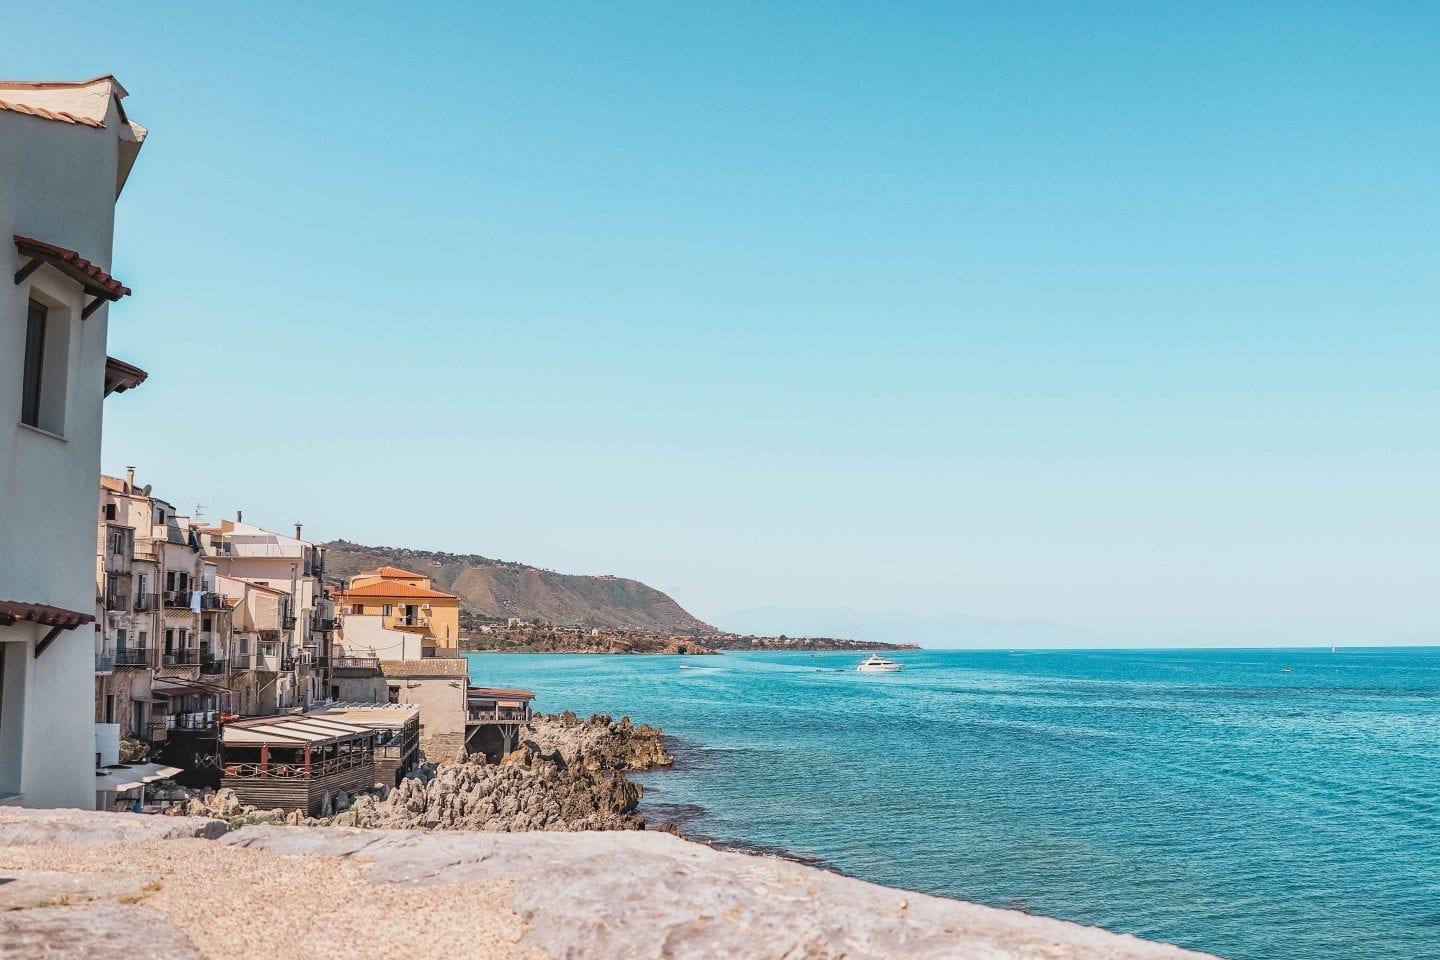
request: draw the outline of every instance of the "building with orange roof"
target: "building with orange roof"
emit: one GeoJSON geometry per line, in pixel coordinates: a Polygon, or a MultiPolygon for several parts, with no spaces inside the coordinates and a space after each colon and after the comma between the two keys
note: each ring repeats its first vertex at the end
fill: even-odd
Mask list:
{"type": "Polygon", "coordinates": [[[390,567],[383,567],[356,575],[336,598],[337,609],[345,620],[355,617],[379,617],[381,629],[415,635],[419,639],[422,657],[452,657],[458,655],[459,619],[460,600],[456,594],[435,590],[428,576],[390,567]]]}

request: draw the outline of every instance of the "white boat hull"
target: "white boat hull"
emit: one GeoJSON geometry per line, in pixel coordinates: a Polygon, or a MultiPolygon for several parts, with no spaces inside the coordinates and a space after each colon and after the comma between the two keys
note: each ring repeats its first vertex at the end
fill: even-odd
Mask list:
{"type": "Polygon", "coordinates": [[[863,665],[856,668],[856,672],[869,673],[892,673],[901,671],[903,667],[899,664],[888,664],[884,665],[868,666],[863,665]]]}

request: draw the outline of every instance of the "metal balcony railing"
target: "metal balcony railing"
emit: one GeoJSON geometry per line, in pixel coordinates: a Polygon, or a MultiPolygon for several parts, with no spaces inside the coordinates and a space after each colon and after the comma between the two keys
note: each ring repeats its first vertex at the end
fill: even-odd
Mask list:
{"type": "Polygon", "coordinates": [[[155,648],[131,648],[117,649],[114,654],[115,666],[120,667],[149,667],[154,665],[155,648]]]}
{"type": "Polygon", "coordinates": [[[200,673],[203,675],[223,675],[227,673],[229,668],[229,660],[225,658],[219,658],[202,656],[200,660],[200,673]]]}
{"type": "Polygon", "coordinates": [[[331,667],[335,670],[378,670],[379,659],[375,657],[340,656],[331,658],[331,667]]]}
{"type": "Polygon", "coordinates": [[[191,666],[200,664],[199,649],[178,649],[162,654],[162,666],[191,666]]]}
{"type": "Polygon", "coordinates": [[[102,651],[95,654],[95,672],[110,672],[114,670],[116,663],[115,651],[102,651]]]}

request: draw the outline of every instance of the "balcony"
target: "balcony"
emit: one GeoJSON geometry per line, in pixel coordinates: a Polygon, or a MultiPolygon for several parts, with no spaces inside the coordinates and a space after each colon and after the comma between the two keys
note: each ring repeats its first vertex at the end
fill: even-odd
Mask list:
{"type": "Polygon", "coordinates": [[[112,672],[115,668],[116,664],[116,655],[114,650],[107,650],[101,651],[95,653],[95,672],[104,673],[112,672]]]}
{"type": "Polygon", "coordinates": [[[199,649],[179,649],[164,653],[162,657],[162,665],[167,667],[178,666],[197,666],[200,662],[199,649]]]}
{"type": "Polygon", "coordinates": [[[335,629],[336,621],[333,617],[329,618],[321,617],[312,617],[310,621],[311,633],[327,633],[331,632],[335,629]]]}
{"type": "Polygon", "coordinates": [[[156,648],[118,648],[113,654],[116,668],[137,667],[147,668],[154,665],[156,648]]]}
{"type": "Polygon", "coordinates": [[[280,672],[290,672],[295,670],[296,666],[296,657],[292,656],[283,656],[279,658],[279,668],[280,672]]]}
{"type": "Polygon", "coordinates": [[[163,603],[166,608],[190,608],[190,591],[186,590],[168,590],[163,593],[163,603]]]}
{"type": "Polygon", "coordinates": [[[152,610],[158,606],[160,598],[158,594],[136,594],[134,598],[134,611],[141,612],[152,610]]]}
{"type": "Polygon", "coordinates": [[[392,624],[393,627],[428,627],[429,623],[429,617],[413,616],[405,616],[397,615],[393,617],[392,624]]]}
{"type": "Polygon", "coordinates": [[[230,660],[222,657],[218,658],[206,655],[202,655],[200,659],[200,675],[223,675],[228,673],[230,660]]]}
{"type": "Polygon", "coordinates": [[[379,659],[375,657],[340,656],[329,659],[333,675],[338,678],[343,677],[361,677],[374,676],[379,673],[379,659]]]}
{"type": "Polygon", "coordinates": [[[231,664],[233,669],[237,671],[244,671],[253,669],[254,657],[250,654],[235,653],[231,658],[231,664]]]}

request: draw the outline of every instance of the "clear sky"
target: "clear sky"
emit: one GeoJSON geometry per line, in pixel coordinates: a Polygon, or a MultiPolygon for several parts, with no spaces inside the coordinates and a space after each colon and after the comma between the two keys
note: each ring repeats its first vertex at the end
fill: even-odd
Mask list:
{"type": "Polygon", "coordinates": [[[513,4],[46,4],[43,16],[6,17],[0,62],[11,79],[74,79],[113,71],[130,90],[129,113],[153,131],[119,206],[114,272],[137,292],[111,311],[111,352],[151,371],[143,388],[107,401],[105,467],[132,465],[169,500],[313,536],[479,553],[567,571],[639,576],[714,623],[752,607],[831,607],[1058,623],[1135,643],[1439,641],[1440,594],[1440,5],[1371,3],[513,4]]]}

